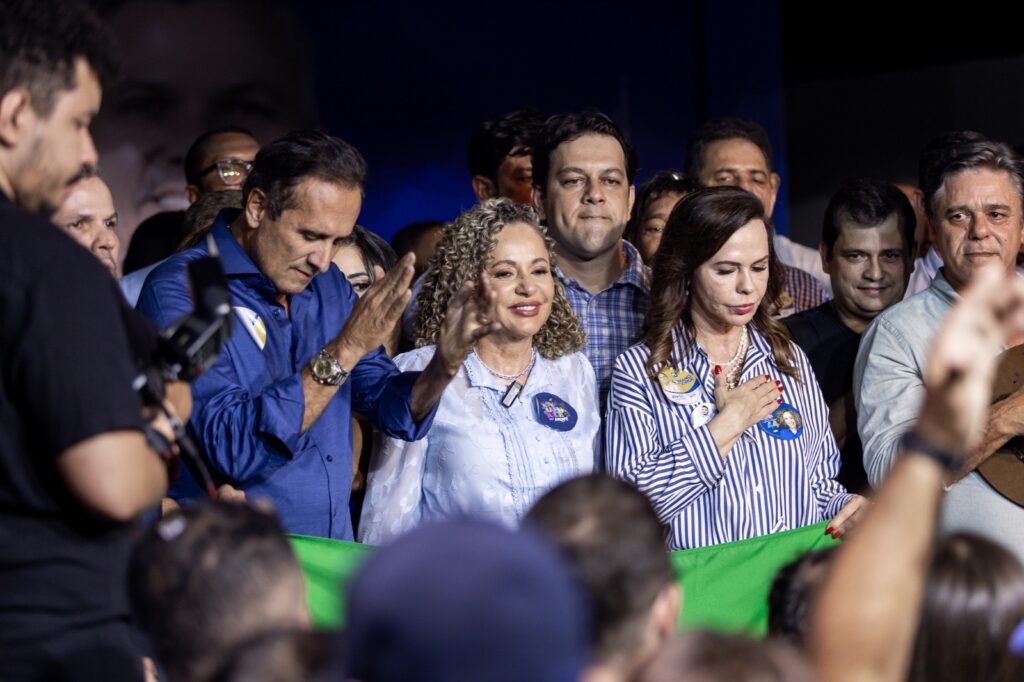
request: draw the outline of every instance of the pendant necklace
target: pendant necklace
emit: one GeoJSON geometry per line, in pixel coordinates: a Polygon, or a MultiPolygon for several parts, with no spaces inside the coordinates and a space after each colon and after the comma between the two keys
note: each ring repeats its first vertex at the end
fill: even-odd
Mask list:
{"type": "Polygon", "coordinates": [[[475,351],[472,351],[482,366],[495,377],[507,381],[511,382],[500,401],[503,407],[510,408],[518,398],[523,389],[523,384],[518,381],[519,378],[529,373],[535,365],[537,354],[535,347],[532,351],[531,360],[524,369],[517,373],[513,374],[504,374],[496,371],[489,367],[475,351]]]}

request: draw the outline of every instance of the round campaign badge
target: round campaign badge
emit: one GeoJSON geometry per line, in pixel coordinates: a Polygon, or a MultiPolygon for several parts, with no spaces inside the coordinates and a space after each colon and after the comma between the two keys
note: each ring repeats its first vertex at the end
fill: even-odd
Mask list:
{"type": "Polygon", "coordinates": [[[772,437],[783,440],[793,440],[799,438],[803,432],[803,421],[802,416],[796,408],[787,403],[781,403],[769,417],[757,423],[759,428],[772,437]]]}
{"type": "Polygon", "coordinates": [[[700,428],[709,422],[716,415],[716,406],[708,402],[702,401],[695,405],[690,415],[691,424],[695,428],[700,428]]]}
{"type": "Polygon", "coordinates": [[[538,393],[533,399],[535,415],[539,422],[557,431],[571,431],[576,425],[578,418],[577,412],[569,403],[554,394],[546,393],[538,393]]]}
{"type": "Polygon", "coordinates": [[[666,367],[658,372],[658,380],[668,400],[678,405],[693,405],[700,401],[701,395],[699,391],[700,383],[695,374],[687,370],[679,370],[672,367],[666,367]]]}

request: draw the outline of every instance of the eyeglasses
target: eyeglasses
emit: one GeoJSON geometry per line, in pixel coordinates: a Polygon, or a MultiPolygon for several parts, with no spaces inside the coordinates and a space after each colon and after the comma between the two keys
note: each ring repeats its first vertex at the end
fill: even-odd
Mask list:
{"type": "Polygon", "coordinates": [[[199,177],[202,177],[216,169],[222,182],[230,186],[235,186],[243,184],[253,167],[253,162],[232,159],[220,160],[199,172],[199,177]]]}

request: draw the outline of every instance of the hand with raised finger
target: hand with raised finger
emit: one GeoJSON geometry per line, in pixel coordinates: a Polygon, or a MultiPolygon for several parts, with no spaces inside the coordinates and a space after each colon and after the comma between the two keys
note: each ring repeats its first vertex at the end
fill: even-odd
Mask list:
{"type": "Polygon", "coordinates": [[[449,304],[445,319],[439,334],[436,351],[449,374],[453,376],[479,339],[501,329],[501,325],[496,319],[496,295],[486,274],[482,273],[476,285],[466,282],[449,304]]]}
{"type": "Polygon", "coordinates": [[[870,504],[866,497],[858,495],[854,495],[842,508],[827,527],[825,534],[830,535],[835,539],[839,539],[850,530],[854,528],[867,510],[870,504]]]}
{"type": "Polygon", "coordinates": [[[348,370],[363,356],[382,345],[389,339],[411,297],[410,287],[414,271],[413,266],[415,255],[409,252],[386,275],[379,267],[375,267],[376,281],[357,302],[336,341],[342,353],[348,352],[354,360],[350,364],[342,363],[348,370]]]}

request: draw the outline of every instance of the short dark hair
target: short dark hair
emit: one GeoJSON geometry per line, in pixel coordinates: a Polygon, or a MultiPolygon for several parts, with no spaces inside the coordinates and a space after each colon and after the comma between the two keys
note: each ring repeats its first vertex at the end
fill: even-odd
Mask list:
{"type": "Polygon", "coordinates": [[[363,156],[349,143],[318,130],[307,129],[294,131],[262,148],[256,156],[253,168],[243,187],[243,206],[245,206],[253,189],[260,189],[266,197],[266,209],[271,219],[277,219],[283,211],[293,207],[294,188],[307,178],[314,178],[362,190],[366,183],[367,167],[363,156]]]}
{"type": "Polygon", "coordinates": [[[88,64],[103,86],[111,81],[116,70],[111,36],[91,9],[76,0],[9,0],[3,3],[0,25],[0,98],[14,88],[23,87],[30,92],[32,109],[41,117],[48,117],[52,112],[58,92],[72,89],[75,85],[75,61],[81,57],[88,64]]]}
{"type": "Polygon", "coordinates": [[[773,580],[768,600],[768,635],[780,638],[799,648],[804,647],[810,609],[826,575],[826,570],[834,555],[834,548],[830,547],[820,550],[808,552],[778,570],[773,580]]]}
{"type": "Polygon", "coordinates": [[[707,147],[713,142],[729,139],[744,139],[756,145],[763,154],[769,171],[773,170],[773,157],[772,148],[768,134],[762,126],[755,122],[734,117],[727,117],[708,121],[698,128],[689,139],[687,147],[687,174],[697,179],[703,170],[705,161],[704,156],[707,147]]]}
{"type": "Polygon", "coordinates": [[[254,134],[249,130],[241,126],[229,125],[207,131],[198,136],[189,148],[185,156],[184,165],[185,176],[187,184],[194,185],[198,183],[200,178],[202,159],[206,155],[211,142],[215,137],[225,134],[236,134],[247,135],[255,140],[254,134]]]}
{"type": "Polygon", "coordinates": [[[919,185],[922,189],[926,211],[930,217],[935,218],[935,197],[949,177],[968,170],[983,169],[1008,172],[1019,196],[1024,200],[1024,181],[1019,158],[1010,146],[990,139],[980,133],[972,131],[957,131],[942,135],[929,141],[921,155],[919,166],[919,185]]]}
{"type": "Polygon", "coordinates": [[[278,519],[247,504],[228,502],[194,503],[161,519],[144,534],[135,547],[129,567],[129,587],[136,619],[149,637],[157,658],[173,680],[203,679],[215,671],[232,648],[253,637],[275,629],[299,626],[294,622],[282,622],[281,608],[296,608],[294,604],[284,606],[283,599],[291,589],[303,594],[302,574],[293,551],[278,519]]]}
{"type": "Polygon", "coordinates": [[[539,132],[532,156],[532,181],[534,186],[543,189],[547,181],[550,170],[550,156],[559,145],[589,134],[606,135],[614,138],[620,145],[624,155],[627,180],[632,185],[636,174],[638,160],[636,151],[626,140],[620,128],[607,116],[599,111],[591,109],[578,113],[557,114],[548,118],[539,132]]]}
{"type": "Polygon", "coordinates": [[[391,241],[391,246],[397,257],[401,257],[410,252],[414,251],[417,242],[425,235],[434,230],[444,230],[446,223],[442,221],[428,220],[411,223],[401,228],[393,237],[391,241]]]}
{"type": "Polygon", "coordinates": [[[916,214],[906,195],[893,184],[886,182],[857,179],[845,182],[832,197],[824,214],[821,240],[830,256],[840,233],[840,222],[849,221],[861,226],[874,227],[880,224],[893,214],[897,216],[901,236],[908,258],[912,253],[916,223],[916,214]]]}
{"type": "Polygon", "coordinates": [[[507,156],[520,156],[529,155],[532,151],[535,139],[544,120],[539,112],[527,109],[512,112],[495,119],[482,123],[471,136],[468,147],[468,163],[471,176],[481,175],[496,182],[498,169],[507,156]]]}
{"type": "Polygon", "coordinates": [[[696,180],[674,170],[663,170],[658,172],[653,176],[638,189],[631,217],[625,232],[625,238],[632,243],[636,244],[640,237],[640,221],[649,204],[666,194],[679,194],[681,199],[700,188],[696,180]]]}
{"type": "Polygon", "coordinates": [[[680,680],[707,682],[810,682],[815,678],[809,665],[792,647],[781,641],[757,639],[741,634],[730,634],[708,631],[693,631],[678,636],[664,645],[656,656],[637,678],[638,682],[676,682],[680,680]]]}
{"type": "Polygon", "coordinates": [[[1014,630],[1024,619],[1024,569],[1018,559],[1006,549],[988,539],[966,533],[956,533],[939,540],[930,566],[911,665],[906,680],[920,682],[940,679],[959,680],[988,680],[1007,681],[1024,679],[1024,660],[1010,651],[1009,640],[1014,630]]]}
{"type": "Polygon", "coordinates": [[[648,499],[627,483],[605,475],[596,474],[580,477],[557,486],[542,497],[525,516],[524,525],[533,527],[548,535],[559,546],[591,600],[591,644],[598,659],[603,662],[616,658],[635,656],[641,642],[644,624],[659,593],[676,579],[675,573],[666,550],[663,529],[648,499]]]}

